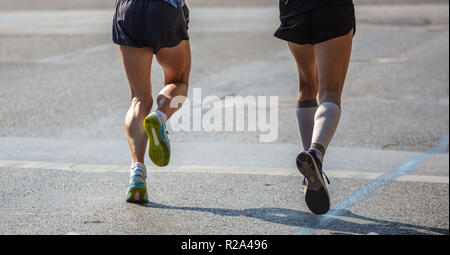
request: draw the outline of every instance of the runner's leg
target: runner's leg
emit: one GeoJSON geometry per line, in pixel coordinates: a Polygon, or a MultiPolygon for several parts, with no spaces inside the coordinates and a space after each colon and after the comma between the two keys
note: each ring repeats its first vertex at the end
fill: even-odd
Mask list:
{"type": "Polygon", "coordinates": [[[132,163],[140,162],[144,164],[144,158],[148,139],[144,128],[142,124],[145,118],[149,113],[152,107],[153,101],[152,97],[151,80],[150,78],[153,53],[152,49],[148,48],[137,48],[125,46],[119,46],[119,50],[130,88],[131,96],[131,104],[125,118],[125,125],[126,135],[130,150],[131,153],[132,163]]]}
{"type": "Polygon", "coordinates": [[[312,135],[314,126],[314,118],[317,108],[317,103],[316,99],[318,91],[318,80],[317,67],[315,59],[315,50],[314,45],[306,44],[307,45],[302,45],[289,42],[288,45],[297,67],[299,76],[299,89],[297,99],[297,105],[296,110],[298,126],[303,148],[304,150],[308,150],[310,148],[312,135]]]}
{"type": "Polygon", "coordinates": [[[191,57],[189,41],[186,40],[181,42],[178,46],[169,48],[162,48],[156,55],[156,59],[163,69],[165,86],[160,92],[157,98],[157,102],[158,106],[157,111],[153,112],[145,118],[144,126],[149,139],[149,154],[150,158],[155,165],[162,167],[168,165],[170,161],[171,151],[170,144],[166,129],[166,122],[182,105],[187,96],[189,77],[191,65],[191,57]]]}
{"type": "Polygon", "coordinates": [[[351,54],[353,34],[353,30],[346,35],[323,42],[315,45],[319,82],[319,98],[320,104],[315,115],[314,128],[311,147],[317,152],[318,159],[322,161],[326,150],[333,137],[339,122],[341,111],[340,105],[341,103],[341,96],[348,68],[351,54]]]}
{"type": "Polygon", "coordinates": [[[128,190],[126,201],[134,203],[144,203],[148,202],[148,197],[146,184],[147,172],[144,162],[144,157],[148,139],[144,128],[142,124],[144,119],[150,111],[153,103],[150,77],[151,73],[151,67],[153,55],[152,49],[148,48],[137,48],[125,46],[119,46],[120,54],[129,84],[131,93],[131,104],[125,118],[125,125],[126,135],[131,154],[132,164],[130,167],[130,184],[128,190]]]}
{"type": "Polygon", "coordinates": [[[164,74],[164,80],[165,86],[159,93],[157,97],[158,111],[164,113],[168,119],[181,107],[181,103],[185,100],[182,99],[187,97],[189,80],[191,65],[191,59],[190,42],[186,40],[181,42],[178,46],[171,48],[164,48],[159,51],[156,56],[158,63],[162,66],[164,74]],[[174,98],[176,102],[171,103],[174,98]]]}

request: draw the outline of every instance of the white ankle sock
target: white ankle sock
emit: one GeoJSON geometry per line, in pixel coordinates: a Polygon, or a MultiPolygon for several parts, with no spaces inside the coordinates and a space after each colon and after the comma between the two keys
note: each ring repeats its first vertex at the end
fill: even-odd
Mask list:
{"type": "Polygon", "coordinates": [[[130,182],[140,182],[145,183],[145,180],[147,176],[146,165],[140,162],[136,162],[130,166],[130,177],[132,177],[134,178],[131,178],[130,182]],[[135,177],[133,177],[134,175],[135,177]],[[144,177],[141,177],[142,176],[144,177]]]}

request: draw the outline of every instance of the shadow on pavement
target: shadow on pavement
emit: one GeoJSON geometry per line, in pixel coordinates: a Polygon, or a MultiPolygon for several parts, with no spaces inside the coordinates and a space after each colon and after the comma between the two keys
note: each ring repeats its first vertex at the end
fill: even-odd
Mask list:
{"type": "Polygon", "coordinates": [[[334,219],[332,223],[325,226],[321,226],[317,224],[323,216],[315,215],[309,212],[305,212],[291,209],[277,208],[254,208],[241,210],[237,209],[209,208],[197,207],[172,206],[150,202],[142,206],[149,208],[153,208],[173,210],[191,211],[212,213],[223,216],[244,216],[262,220],[267,222],[302,228],[308,228],[318,230],[328,230],[337,235],[342,233],[349,234],[366,234],[374,232],[380,235],[424,235],[423,231],[428,231],[437,234],[449,235],[449,229],[436,228],[410,224],[375,219],[355,214],[348,210],[333,210],[339,215],[369,222],[365,224],[348,221],[341,219],[334,219]]]}

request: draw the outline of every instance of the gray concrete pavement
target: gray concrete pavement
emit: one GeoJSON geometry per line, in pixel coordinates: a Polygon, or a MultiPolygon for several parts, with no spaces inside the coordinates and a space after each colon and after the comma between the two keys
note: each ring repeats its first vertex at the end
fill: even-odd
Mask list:
{"type": "MultiPolygon", "coordinates": [[[[170,132],[173,143],[173,156],[170,168],[158,169],[150,165],[150,204],[143,206],[125,204],[123,200],[128,182],[127,167],[129,161],[123,127],[123,117],[128,108],[129,92],[116,49],[110,38],[112,8],[111,1],[38,1],[17,1],[0,0],[0,210],[0,234],[64,234],[72,232],[83,234],[289,234],[299,232],[319,234],[448,234],[449,226],[448,146],[443,146],[437,154],[426,154],[448,131],[448,68],[448,5],[438,1],[357,1],[358,26],[349,73],[343,97],[343,116],[324,165],[331,182],[332,207],[359,195],[359,191],[407,165],[405,174],[388,180],[362,200],[349,206],[331,210],[333,220],[324,224],[322,218],[309,213],[299,188],[302,179],[295,169],[294,159],[300,147],[294,112],[297,77],[295,68],[285,43],[271,37],[278,24],[277,1],[191,1],[191,39],[193,58],[191,88],[201,88],[203,97],[214,95],[222,99],[230,95],[278,96],[278,139],[272,143],[259,143],[259,132],[170,132]]],[[[154,95],[161,89],[162,75],[160,68],[155,64],[152,73],[154,95]]]]}

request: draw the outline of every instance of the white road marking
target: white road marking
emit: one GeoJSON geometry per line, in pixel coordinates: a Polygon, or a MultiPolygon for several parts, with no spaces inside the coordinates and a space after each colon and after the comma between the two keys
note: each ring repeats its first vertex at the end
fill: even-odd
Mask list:
{"type": "MultiPolygon", "coordinates": [[[[299,172],[295,169],[281,168],[248,167],[230,166],[216,166],[189,165],[185,166],[170,166],[163,168],[152,169],[149,173],[195,173],[218,174],[251,175],[286,176],[300,176],[299,172]]],[[[90,172],[102,173],[107,172],[114,172],[127,173],[129,170],[129,166],[123,165],[105,165],[83,164],[76,164],[52,162],[23,161],[9,160],[0,160],[0,168],[43,169],[65,171],[90,172]]],[[[341,179],[354,179],[375,180],[386,173],[382,173],[363,171],[349,171],[336,169],[327,171],[327,177],[341,179]]],[[[416,182],[442,184],[449,184],[449,176],[408,175],[397,177],[394,181],[403,182],[416,182]]]]}

